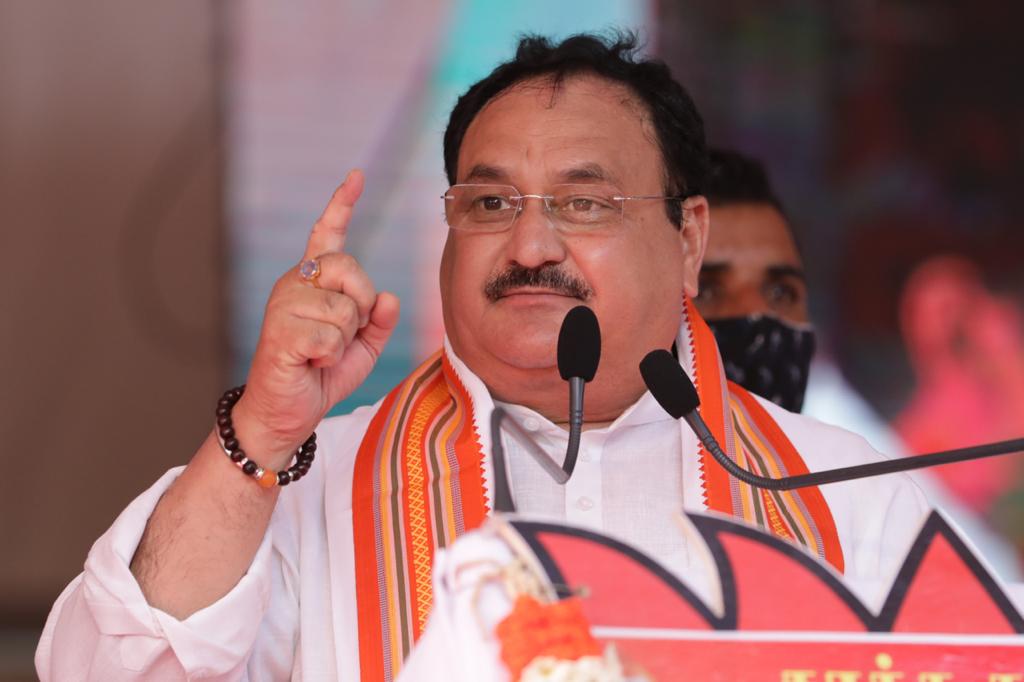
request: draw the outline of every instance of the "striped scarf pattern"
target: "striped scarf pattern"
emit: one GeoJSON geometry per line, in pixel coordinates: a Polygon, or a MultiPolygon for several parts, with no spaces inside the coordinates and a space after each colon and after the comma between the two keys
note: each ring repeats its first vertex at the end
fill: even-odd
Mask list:
{"type": "Polygon", "coordinates": [[[470,398],[444,355],[438,351],[387,396],[372,421],[358,451],[354,470],[353,505],[361,675],[365,680],[393,680],[423,629],[432,605],[431,573],[434,553],[483,522],[489,510],[484,490],[481,441],[473,426],[470,398]]]}

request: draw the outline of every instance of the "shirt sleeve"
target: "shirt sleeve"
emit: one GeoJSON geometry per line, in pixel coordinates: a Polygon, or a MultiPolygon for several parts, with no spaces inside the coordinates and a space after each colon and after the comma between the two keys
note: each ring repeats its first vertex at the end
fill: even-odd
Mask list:
{"type": "Polygon", "coordinates": [[[261,673],[253,677],[245,670],[259,637],[290,640],[294,637],[288,624],[296,620],[297,609],[281,569],[284,563],[273,545],[271,525],[259,548],[249,569],[233,589],[216,602],[181,621],[148,604],[129,567],[148,520],[163,493],[180,474],[182,467],[169,471],[123,511],[110,529],[91,547],[83,572],[62,592],[49,615],[36,652],[36,667],[41,680],[101,680],[108,682],[135,680],[201,680],[222,681],[289,678],[294,648],[286,642],[265,647],[267,658],[260,662],[261,673]],[[280,617],[269,623],[263,622],[272,602],[280,617]]]}

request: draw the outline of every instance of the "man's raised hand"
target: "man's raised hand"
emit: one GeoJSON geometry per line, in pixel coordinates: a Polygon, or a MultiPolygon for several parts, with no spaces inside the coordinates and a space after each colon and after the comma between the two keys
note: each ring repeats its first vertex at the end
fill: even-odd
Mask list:
{"type": "Polygon", "coordinates": [[[353,392],[367,378],[399,319],[399,301],[392,293],[379,292],[355,258],[343,251],[353,209],[364,187],[364,177],[360,170],[353,170],[335,193],[313,228],[302,261],[318,261],[320,274],[311,281],[303,278],[297,265],[277,280],[267,304],[261,334],[250,371],[245,394],[236,409],[268,440],[266,452],[283,461],[304,441],[330,408],[353,392]]]}

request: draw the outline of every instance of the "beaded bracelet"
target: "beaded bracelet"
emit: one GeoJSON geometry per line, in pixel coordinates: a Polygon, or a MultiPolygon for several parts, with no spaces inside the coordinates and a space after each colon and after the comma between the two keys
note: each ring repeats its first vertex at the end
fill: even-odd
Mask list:
{"type": "Polygon", "coordinates": [[[216,413],[219,442],[224,452],[245,474],[254,478],[261,487],[270,488],[276,485],[283,486],[300,479],[307,473],[315,456],[316,446],[316,432],[312,433],[306,441],[297,450],[295,463],[285,471],[275,472],[271,469],[262,467],[247,457],[238,440],[233,426],[231,413],[233,408],[244,392],[245,384],[225,391],[219,400],[216,413]]]}

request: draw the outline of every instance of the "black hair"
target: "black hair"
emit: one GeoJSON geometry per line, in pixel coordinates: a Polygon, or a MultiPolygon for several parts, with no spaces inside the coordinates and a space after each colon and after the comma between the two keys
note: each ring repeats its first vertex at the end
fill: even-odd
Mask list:
{"type": "MultiPolygon", "coordinates": [[[[579,74],[592,74],[625,85],[646,106],[656,133],[665,168],[664,193],[668,196],[686,197],[702,193],[707,163],[707,153],[703,122],[690,95],[672,76],[669,69],[661,60],[639,58],[639,40],[634,32],[615,32],[607,38],[591,34],[576,34],[557,44],[542,36],[528,35],[521,38],[514,58],[498,66],[485,78],[474,84],[459,99],[452,111],[444,137],[444,159],[446,175],[450,184],[456,184],[458,155],[465,134],[473,119],[488,102],[514,85],[533,78],[549,76],[556,90],[567,77],[579,74]]],[[[676,225],[682,225],[681,202],[670,201],[665,203],[669,218],[676,225]]]]}
{"type": "Polygon", "coordinates": [[[763,164],[756,159],[736,151],[720,148],[710,148],[709,153],[709,164],[705,187],[705,196],[711,208],[740,204],[764,204],[774,207],[782,217],[798,254],[803,261],[803,252],[801,236],[790,220],[781,201],[772,186],[763,164]]]}
{"type": "Polygon", "coordinates": [[[733,150],[710,148],[709,153],[709,164],[704,191],[705,195],[711,207],[745,203],[768,204],[776,208],[785,217],[786,213],[780,200],[774,191],[764,167],[760,161],[733,150]]]}

